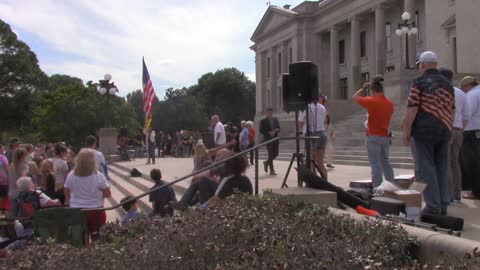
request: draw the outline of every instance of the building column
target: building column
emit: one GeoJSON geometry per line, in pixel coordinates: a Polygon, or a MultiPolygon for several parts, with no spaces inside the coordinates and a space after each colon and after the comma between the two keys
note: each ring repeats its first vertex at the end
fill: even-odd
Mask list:
{"type": "Polygon", "coordinates": [[[277,51],[277,47],[275,46],[276,47],[272,47],[271,54],[271,76],[270,80],[271,84],[270,94],[271,106],[274,112],[277,112],[278,110],[277,102],[278,98],[278,89],[277,85],[278,73],[278,63],[277,58],[278,60],[277,51]]]}
{"type": "Polygon", "coordinates": [[[289,59],[288,55],[289,49],[289,41],[285,41],[283,42],[282,51],[282,66],[283,73],[289,73],[289,62],[288,64],[289,59]]]}
{"type": "Polygon", "coordinates": [[[338,87],[339,81],[339,59],[338,36],[338,30],[334,25],[330,30],[330,92],[331,94],[335,99],[339,98],[339,91],[338,87]]]}
{"type": "Polygon", "coordinates": [[[386,36],[385,23],[386,25],[385,18],[385,9],[381,6],[377,6],[375,9],[375,62],[376,64],[375,69],[376,75],[380,74],[380,75],[384,74],[385,69],[386,65],[386,36]]]}
{"type": "Polygon", "coordinates": [[[263,74],[262,70],[263,66],[262,64],[263,58],[262,60],[262,55],[260,52],[256,52],[255,59],[256,72],[255,76],[256,90],[256,115],[258,115],[262,114],[264,110],[263,105],[263,100],[262,96],[264,91],[262,82],[263,80],[263,74]]]}
{"type": "MultiPolygon", "coordinates": [[[[282,73],[289,73],[288,54],[288,45],[289,45],[288,41],[284,41],[282,45],[283,45],[282,50],[282,73]]],[[[283,86],[283,79],[281,87],[282,91],[280,94],[279,103],[279,110],[282,111],[283,111],[284,107],[283,100],[283,94],[285,90],[283,86]]]]}
{"type": "MultiPolygon", "coordinates": [[[[409,40],[408,48],[409,46],[409,62],[410,66],[414,66],[416,61],[417,56],[416,41],[416,35],[411,35],[413,36],[409,36],[408,42],[409,40]]],[[[416,24],[419,23],[415,21],[415,19],[416,5],[415,0],[405,0],[404,3],[404,7],[405,11],[410,13],[411,17],[410,22],[415,22],[416,24]]],[[[415,26],[418,27],[418,25],[415,26]]]]}
{"type": "Polygon", "coordinates": [[[350,40],[350,62],[351,64],[349,80],[349,88],[352,93],[360,88],[360,84],[359,86],[360,80],[360,64],[361,66],[360,59],[360,23],[358,17],[353,17],[350,22],[351,26],[351,30],[350,31],[351,35],[350,40]]]}

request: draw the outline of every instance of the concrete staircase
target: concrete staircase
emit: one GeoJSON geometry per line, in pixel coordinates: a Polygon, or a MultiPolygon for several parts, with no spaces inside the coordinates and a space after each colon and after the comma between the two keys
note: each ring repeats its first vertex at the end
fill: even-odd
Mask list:
{"type": "MultiPolygon", "coordinates": [[[[365,144],[365,132],[364,123],[366,119],[366,110],[359,108],[359,110],[352,113],[337,123],[334,123],[335,131],[335,137],[334,146],[335,150],[333,158],[335,164],[365,166],[369,166],[368,157],[365,144]]],[[[401,121],[406,108],[405,103],[397,103],[395,106],[395,111],[391,121],[391,128],[393,136],[392,143],[390,150],[390,159],[391,163],[394,168],[413,169],[413,162],[409,147],[405,147],[402,142],[401,121]]],[[[278,160],[290,160],[295,150],[295,141],[282,141],[280,144],[280,151],[278,160]]],[[[262,148],[259,154],[259,159],[266,159],[267,155],[266,148],[262,148]]],[[[301,151],[304,151],[304,143],[301,141],[301,151]]]]}
{"type": "MultiPolygon", "coordinates": [[[[127,196],[137,196],[148,191],[155,184],[148,175],[142,174],[142,177],[131,177],[129,173],[130,169],[119,164],[115,163],[111,163],[108,168],[109,172],[112,196],[109,199],[105,200],[105,207],[116,205],[121,201],[121,199],[127,196]]],[[[149,201],[149,197],[148,195],[138,200],[137,204],[140,211],[145,214],[149,214],[152,210],[151,204],[149,201]]],[[[173,185],[174,191],[178,200],[182,197],[190,182],[188,179],[177,184],[173,185]]],[[[121,207],[114,210],[107,211],[107,221],[113,222],[125,214],[125,211],[121,207]]]]}

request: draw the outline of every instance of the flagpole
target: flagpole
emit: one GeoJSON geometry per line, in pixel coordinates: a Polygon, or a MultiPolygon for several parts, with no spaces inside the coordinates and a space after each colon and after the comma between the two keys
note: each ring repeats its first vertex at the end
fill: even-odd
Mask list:
{"type": "MultiPolygon", "coordinates": [[[[149,151],[148,136],[148,129],[146,129],[145,136],[146,148],[147,160],[148,162],[149,156],[149,151]]],[[[147,123],[147,120],[145,120],[145,123],[147,123]]],[[[144,118],[147,119],[147,117],[144,118]]]]}
{"type": "MultiPolygon", "coordinates": [[[[146,148],[147,160],[148,162],[149,154],[148,137],[148,133],[146,127],[148,119],[147,120],[148,114],[148,112],[145,112],[145,124],[144,122],[145,138],[146,148]]],[[[142,82],[143,95],[145,95],[145,89],[142,82]]],[[[142,68],[143,70],[144,59],[143,55],[142,58],[142,68]]]]}

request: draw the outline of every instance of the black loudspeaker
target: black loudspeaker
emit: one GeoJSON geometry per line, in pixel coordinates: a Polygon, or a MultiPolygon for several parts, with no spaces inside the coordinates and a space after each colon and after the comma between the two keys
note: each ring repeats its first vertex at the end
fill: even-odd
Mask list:
{"type": "Polygon", "coordinates": [[[307,187],[323,190],[330,191],[337,193],[337,200],[345,205],[354,209],[358,206],[361,206],[365,208],[369,208],[370,207],[369,203],[337,186],[336,186],[313,173],[307,168],[303,167],[296,170],[300,172],[300,177],[307,185],[307,187]]]}
{"type": "Polygon", "coordinates": [[[305,110],[307,103],[319,101],[318,84],[318,69],[316,65],[311,62],[305,61],[301,62],[293,63],[289,65],[288,86],[287,86],[285,77],[283,77],[284,101],[284,107],[287,112],[298,110],[305,110]]]}
{"type": "Polygon", "coordinates": [[[401,213],[406,213],[406,207],[405,202],[398,200],[390,198],[382,197],[373,197],[370,203],[370,209],[374,210],[384,215],[390,214],[394,215],[398,215],[401,213]]]}
{"type": "Polygon", "coordinates": [[[124,127],[123,127],[119,129],[119,135],[122,136],[128,136],[128,128],[124,127]]]}
{"type": "Polygon", "coordinates": [[[130,176],[133,177],[141,177],[142,175],[140,171],[135,168],[132,168],[130,172],[130,176]]]}
{"type": "Polygon", "coordinates": [[[420,220],[422,222],[433,224],[434,224],[441,228],[454,230],[455,231],[462,231],[464,226],[464,221],[462,218],[452,217],[427,213],[422,213],[420,220]]]}

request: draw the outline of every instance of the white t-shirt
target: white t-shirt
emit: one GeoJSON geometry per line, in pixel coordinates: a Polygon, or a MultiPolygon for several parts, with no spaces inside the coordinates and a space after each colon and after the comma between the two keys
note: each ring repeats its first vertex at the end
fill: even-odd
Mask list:
{"type": "Polygon", "coordinates": [[[95,156],[98,166],[99,171],[103,174],[105,175],[104,167],[106,163],[104,155],[100,151],[93,149],[92,150],[95,156]]]}
{"type": "Polygon", "coordinates": [[[464,116],[466,113],[467,106],[466,105],[466,94],[460,89],[456,87],[454,87],[455,101],[455,117],[453,125],[453,127],[459,128],[463,129],[463,122],[464,116]]]}
{"type": "Polygon", "coordinates": [[[466,120],[468,121],[467,126],[464,131],[479,130],[480,130],[480,85],[473,88],[469,91],[467,92],[466,97],[467,107],[467,111],[465,119],[466,120]]]}
{"type": "Polygon", "coordinates": [[[52,162],[54,166],[55,186],[55,190],[61,189],[65,181],[65,176],[68,171],[68,165],[66,161],[57,157],[51,159],[52,162]]]}
{"type": "Polygon", "coordinates": [[[83,177],[75,175],[73,171],[68,174],[64,187],[70,189],[70,208],[95,208],[104,206],[104,201],[103,196],[101,190],[104,189],[109,188],[109,185],[106,180],[103,174],[99,172],[93,174],[89,176],[83,177]]]}
{"type": "Polygon", "coordinates": [[[226,144],[226,138],[225,129],[222,123],[220,121],[215,125],[214,132],[214,136],[215,144],[217,145],[221,145],[226,144]],[[217,139],[218,133],[220,133],[220,136],[217,142],[217,139]]]}
{"type": "Polygon", "coordinates": [[[40,191],[36,190],[36,192],[39,196],[39,199],[40,207],[46,207],[47,203],[52,199],[49,197],[44,193],[40,191]]]}
{"type": "MultiPolygon", "coordinates": [[[[308,105],[309,113],[309,131],[312,132],[325,131],[325,127],[326,111],[325,107],[321,104],[319,103],[313,104],[315,103],[312,103],[308,105]]],[[[299,122],[300,122],[304,123],[303,127],[304,131],[304,135],[306,132],[306,115],[305,111],[301,111],[299,114],[299,122]]]]}

